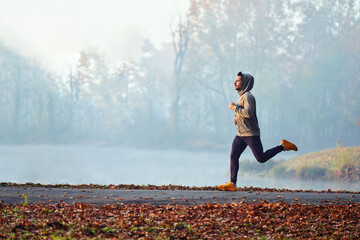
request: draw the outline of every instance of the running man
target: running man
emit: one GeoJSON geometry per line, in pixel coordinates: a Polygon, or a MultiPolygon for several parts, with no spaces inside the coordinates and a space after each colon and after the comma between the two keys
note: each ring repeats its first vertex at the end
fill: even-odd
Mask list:
{"type": "Polygon", "coordinates": [[[239,72],[234,82],[235,90],[237,90],[240,97],[237,103],[231,102],[228,107],[236,113],[234,120],[237,129],[237,133],[233,141],[230,159],[230,174],[231,172],[230,182],[223,185],[219,185],[219,188],[224,191],[236,191],[237,176],[239,168],[239,158],[248,145],[249,146],[258,162],[264,163],[282,151],[288,151],[292,150],[297,151],[298,149],[296,145],[283,139],[279,145],[264,152],[260,136],[260,131],[256,111],[256,103],[255,98],[251,92],[250,92],[254,84],[254,78],[249,74],[239,72]]]}

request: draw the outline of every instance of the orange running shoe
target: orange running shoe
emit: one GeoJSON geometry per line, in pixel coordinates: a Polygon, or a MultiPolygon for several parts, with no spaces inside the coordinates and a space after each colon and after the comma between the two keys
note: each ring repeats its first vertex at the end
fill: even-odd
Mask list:
{"type": "Polygon", "coordinates": [[[223,185],[220,185],[218,186],[220,190],[225,191],[236,191],[236,185],[235,187],[231,181],[223,185]]]}
{"type": "Polygon", "coordinates": [[[282,145],[283,146],[285,151],[289,151],[292,150],[297,151],[298,149],[296,145],[288,141],[283,139],[284,140],[282,140],[280,145],[282,145]]]}

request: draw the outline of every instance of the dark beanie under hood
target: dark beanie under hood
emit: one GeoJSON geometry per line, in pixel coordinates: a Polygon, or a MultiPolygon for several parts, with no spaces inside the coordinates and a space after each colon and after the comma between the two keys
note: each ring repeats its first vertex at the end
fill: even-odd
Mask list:
{"type": "Polygon", "coordinates": [[[254,79],[252,75],[246,73],[242,73],[241,78],[242,82],[241,87],[238,91],[238,92],[240,96],[247,92],[251,91],[251,90],[253,87],[254,83],[254,79]]]}

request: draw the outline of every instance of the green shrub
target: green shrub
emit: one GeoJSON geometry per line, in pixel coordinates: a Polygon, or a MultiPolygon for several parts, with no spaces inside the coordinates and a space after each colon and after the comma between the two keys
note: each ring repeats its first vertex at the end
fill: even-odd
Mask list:
{"type": "Polygon", "coordinates": [[[340,145],[338,145],[336,155],[336,159],[333,164],[332,167],[332,172],[331,177],[337,180],[346,181],[359,181],[360,179],[360,157],[359,155],[354,153],[351,148],[345,148],[340,145]]]}
{"type": "Polygon", "coordinates": [[[302,166],[297,172],[297,176],[301,179],[307,180],[311,180],[326,179],[327,171],[325,168],[318,167],[312,166],[302,166]]]}
{"type": "Polygon", "coordinates": [[[255,160],[250,160],[244,159],[246,160],[241,160],[239,163],[239,173],[242,174],[249,173],[253,173],[257,175],[268,175],[268,172],[275,167],[282,163],[284,160],[273,161],[269,161],[261,164],[255,160]]]}

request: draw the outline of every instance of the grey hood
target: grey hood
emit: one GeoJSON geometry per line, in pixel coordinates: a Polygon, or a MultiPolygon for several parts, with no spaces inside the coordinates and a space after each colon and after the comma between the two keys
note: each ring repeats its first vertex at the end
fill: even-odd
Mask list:
{"type": "Polygon", "coordinates": [[[240,96],[247,92],[251,91],[251,90],[253,87],[254,83],[254,79],[252,75],[244,73],[243,72],[241,77],[242,81],[241,87],[238,91],[238,92],[240,96]]]}

